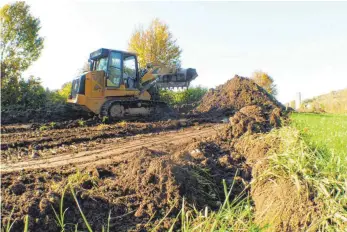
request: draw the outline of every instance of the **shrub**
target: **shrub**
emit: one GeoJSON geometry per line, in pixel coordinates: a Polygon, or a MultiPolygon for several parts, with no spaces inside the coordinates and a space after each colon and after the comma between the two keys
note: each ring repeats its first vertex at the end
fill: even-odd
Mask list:
{"type": "Polygon", "coordinates": [[[189,104],[199,101],[205,94],[207,92],[207,88],[204,88],[200,86],[196,86],[198,87],[189,88],[182,91],[165,90],[161,90],[160,93],[160,99],[172,105],[176,105],[189,104]]]}

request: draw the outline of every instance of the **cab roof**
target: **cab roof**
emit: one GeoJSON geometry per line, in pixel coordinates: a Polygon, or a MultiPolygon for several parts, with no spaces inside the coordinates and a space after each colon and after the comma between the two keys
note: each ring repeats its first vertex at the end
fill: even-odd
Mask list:
{"type": "Polygon", "coordinates": [[[102,57],[104,57],[108,56],[109,53],[113,51],[118,52],[129,55],[135,55],[135,56],[138,54],[126,51],[117,50],[111,49],[101,48],[99,49],[98,50],[91,53],[90,54],[90,59],[92,60],[96,60],[102,57]]]}

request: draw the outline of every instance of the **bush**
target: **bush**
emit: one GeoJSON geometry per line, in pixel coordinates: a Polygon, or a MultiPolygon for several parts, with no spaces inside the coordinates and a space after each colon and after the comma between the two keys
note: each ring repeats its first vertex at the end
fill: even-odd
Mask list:
{"type": "Polygon", "coordinates": [[[160,91],[160,99],[172,105],[177,105],[190,104],[199,101],[204,96],[207,91],[207,88],[204,88],[200,86],[196,87],[195,87],[183,90],[183,91],[163,90],[160,91]]]}
{"type": "Polygon", "coordinates": [[[70,93],[72,84],[71,82],[67,82],[69,83],[65,83],[60,90],[49,91],[49,98],[51,102],[56,103],[65,103],[70,93]]]}
{"type": "Polygon", "coordinates": [[[71,83],[64,84],[60,90],[51,91],[48,89],[45,90],[41,83],[40,78],[36,78],[31,76],[27,79],[21,78],[18,83],[17,88],[12,89],[7,86],[2,90],[1,94],[2,100],[1,105],[3,109],[19,109],[23,110],[31,108],[36,108],[43,107],[47,105],[56,104],[64,104],[70,93],[71,87],[71,83]],[[6,100],[4,99],[11,98],[11,101],[6,100]]]}
{"type": "Polygon", "coordinates": [[[30,76],[27,80],[21,79],[19,82],[19,99],[17,104],[19,105],[23,105],[29,107],[37,107],[45,105],[47,101],[47,94],[45,90],[41,84],[41,82],[40,78],[36,78],[32,76],[30,76]]]}

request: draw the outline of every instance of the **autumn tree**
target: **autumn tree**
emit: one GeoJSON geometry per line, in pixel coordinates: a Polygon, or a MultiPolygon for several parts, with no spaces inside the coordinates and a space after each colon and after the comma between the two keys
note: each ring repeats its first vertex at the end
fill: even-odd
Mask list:
{"type": "Polygon", "coordinates": [[[0,33],[1,37],[0,45],[1,65],[1,103],[8,105],[17,103],[19,100],[20,79],[21,75],[32,63],[38,59],[43,48],[44,39],[38,35],[40,28],[40,20],[30,14],[30,7],[22,1],[19,1],[14,3],[4,5],[0,10],[0,15],[1,29],[0,33]]]}
{"type": "Polygon", "coordinates": [[[151,23],[149,27],[145,30],[141,27],[136,28],[130,39],[128,46],[129,51],[137,53],[139,61],[140,67],[146,67],[146,63],[162,63],[167,65],[178,66],[180,65],[180,59],[181,51],[180,47],[176,44],[176,40],[174,39],[172,34],[169,30],[169,26],[158,19],[154,19],[151,23]]]}
{"type": "Polygon", "coordinates": [[[261,71],[255,71],[252,76],[253,81],[257,84],[263,88],[269,93],[274,96],[278,95],[277,94],[277,87],[274,83],[274,82],[273,78],[266,73],[261,71]]]}

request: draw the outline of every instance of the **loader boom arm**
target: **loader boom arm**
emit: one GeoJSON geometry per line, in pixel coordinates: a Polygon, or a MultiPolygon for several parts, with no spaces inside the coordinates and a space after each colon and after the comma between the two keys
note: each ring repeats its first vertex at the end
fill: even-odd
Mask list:
{"type": "Polygon", "coordinates": [[[151,64],[151,65],[147,72],[143,76],[140,81],[141,86],[141,90],[145,91],[155,84],[160,88],[186,87],[188,87],[191,81],[195,79],[198,76],[195,69],[190,69],[192,68],[187,69],[175,68],[169,67],[162,64],[151,64]]]}
{"type": "Polygon", "coordinates": [[[146,73],[141,79],[141,84],[144,85],[148,83],[153,82],[159,77],[163,75],[168,75],[172,74],[176,72],[176,69],[167,67],[165,65],[157,64],[152,64],[151,66],[146,73]]]}

